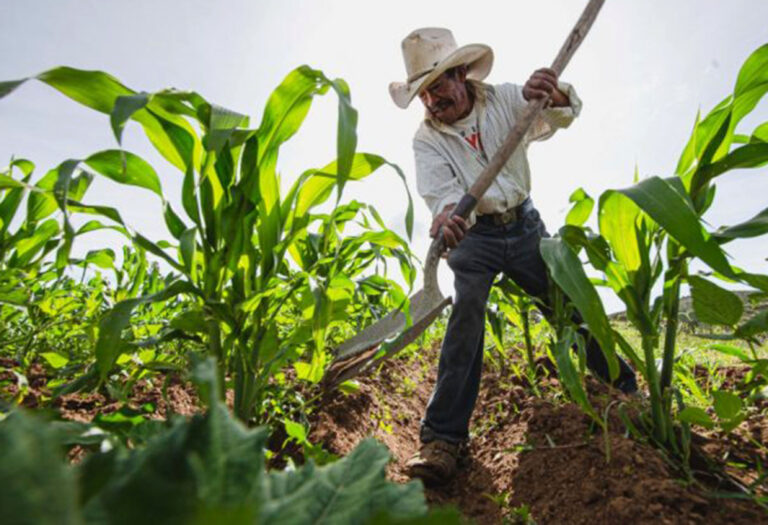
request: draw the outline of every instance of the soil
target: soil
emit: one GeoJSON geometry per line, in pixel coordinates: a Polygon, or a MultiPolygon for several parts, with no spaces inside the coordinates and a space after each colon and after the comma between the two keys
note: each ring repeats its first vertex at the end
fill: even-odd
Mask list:
{"type": "MultiPolygon", "coordinates": [[[[705,476],[697,483],[684,483],[682,474],[654,448],[627,437],[616,407],[622,402],[631,415],[638,402],[594,381],[587,381],[589,397],[608,423],[608,432],[604,432],[576,406],[563,400],[552,362],[541,358],[537,363],[536,396],[527,378],[518,378],[511,369],[486,369],[472,424],[469,460],[449,484],[424,489],[430,505],[452,505],[477,523],[623,523],[768,523],[768,514],[750,500],[713,498],[713,492],[732,492],[757,480],[758,464],[767,466],[768,422],[762,405],[735,431],[727,435],[712,431],[695,434],[692,467],[703,472],[724,471],[723,477],[705,476]]],[[[435,380],[438,346],[434,346],[412,357],[389,359],[375,373],[359,380],[359,391],[347,395],[338,390],[326,395],[311,418],[311,441],[340,456],[347,454],[365,437],[374,436],[389,448],[393,457],[387,475],[395,482],[406,482],[405,463],[418,449],[419,424],[435,380]]],[[[169,378],[166,397],[162,391],[163,378],[137,382],[127,405],[136,409],[149,402],[156,408],[150,417],[163,418],[167,408],[188,416],[201,410],[193,387],[177,378],[169,378]]],[[[51,403],[64,419],[90,422],[96,415],[114,412],[127,404],[111,401],[98,393],[65,395],[51,403]]],[[[30,408],[50,406],[49,375],[43,366],[33,365],[27,372],[28,388],[21,404],[30,408]]],[[[18,382],[10,371],[0,372],[4,398],[18,394],[18,382]]],[[[290,446],[269,462],[274,468],[282,465],[287,455],[302,460],[299,448],[290,446]]],[[[743,379],[744,369],[723,370],[731,387],[743,379]]],[[[282,447],[285,437],[278,428],[270,440],[276,452],[282,447]]],[[[74,449],[69,458],[77,463],[86,451],[74,449]]],[[[8,369],[18,364],[2,359],[0,367],[8,369]]],[[[768,495],[765,483],[756,492],[768,495]]]]}
{"type": "MultiPolygon", "coordinates": [[[[472,424],[469,464],[460,469],[455,479],[445,485],[424,490],[432,505],[455,505],[467,517],[479,523],[519,522],[588,524],[597,523],[768,523],[768,513],[751,501],[713,497],[713,493],[737,490],[732,479],[708,477],[696,483],[684,483],[682,474],[654,448],[627,437],[616,408],[622,402],[631,412],[639,402],[592,380],[587,383],[592,404],[607,416],[608,432],[604,432],[575,405],[564,401],[550,367],[544,362],[539,369],[538,387],[542,397],[533,394],[527,380],[517,378],[511,370],[486,370],[472,424]]],[[[417,450],[419,422],[435,381],[437,347],[412,359],[392,359],[381,366],[375,375],[361,379],[358,394],[331,393],[321,404],[323,408],[313,416],[311,438],[339,456],[350,452],[361,439],[372,435],[387,445],[394,456],[388,474],[393,481],[406,482],[405,463],[417,450]]],[[[710,467],[723,468],[738,483],[746,484],[755,479],[756,462],[766,465],[765,449],[768,426],[765,416],[757,413],[727,438],[716,433],[696,436],[696,460],[709,462],[710,467]],[[728,469],[727,464],[737,462],[753,465],[753,469],[728,469]]],[[[765,485],[757,491],[765,496],[768,490],[765,485]]]]}
{"type": "MultiPolygon", "coordinates": [[[[136,410],[151,404],[151,410],[144,411],[147,417],[154,419],[164,419],[169,411],[180,415],[189,416],[199,412],[200,407],[195,387],[175,376],[169,376],[165,394],[163,390],[164,377],[159,375],[150,380],[142,379],[135,383],[126,402],[110,399],[100,392],[67,394],[51,400],[52,392],[47,385],[52,376],[46,368],[38,363],[33,363],[25,374],[27,385],[19,404],[27,409],[51,408],[56,410],[62,419],[83,422],[90,422],[98,415],[110,414],[126,407],[136,410]]],[[[2,398],[13,399],[19,395],[19,381],[10,370],[20,368],[17,362],[3,357],[0,361],[0,369],[7,369],[0,372],[0,382],[5,382],[0,392],[2,398]]]]}

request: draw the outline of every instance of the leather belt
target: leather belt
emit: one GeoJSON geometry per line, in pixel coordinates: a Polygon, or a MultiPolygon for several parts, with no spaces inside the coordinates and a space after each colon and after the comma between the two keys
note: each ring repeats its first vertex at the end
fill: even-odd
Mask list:
{"type": "Polygon", "coordinates": [[[532,206],[532,205],[529,197],[519,205],[503,212],[497,213],[477,215],[477,222],[482,224],[500,226],[506,225],[514,223],[523,218],[525,214],[532,206]]]}

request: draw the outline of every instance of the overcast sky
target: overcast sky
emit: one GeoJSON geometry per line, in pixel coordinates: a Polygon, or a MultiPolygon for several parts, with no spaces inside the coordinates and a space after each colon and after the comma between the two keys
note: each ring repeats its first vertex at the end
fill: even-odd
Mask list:
{"type": "MultiPolygon", "coordinates": [[[[451,28],[459,44],[483,42],[495,50],[495,64],[487,82],[523,82],[535,68],[550,64],[586,2],[571,0],[507,1],[321,1],[3,0],[0,6],[0,80],[19,79],[58,65],[107,71],[135,90],[151,91],[169,87],[196,90],[215,103],[251,115],[256,126],[269,93],[292,68],[305,63],[350,83],[354,105],[359,109],[359,150],[378,153],[403,167],[417,203],[414,249],[421,256],[426,250],[429,213],[415,191],[411,138],[423,114],[418,99],[406,112],[396,107],[388,96],[388,82],[405,78],[399,41],[413,29],[427,25],[451,28]]],[[[636,163],[642,175],[671,175],[699,108],[705,112],[731,92],[740,65],[755,48],[768,42],[768,2],[761,0],[730,0],[648,1],[608,0],[592,30],[563,76],[585,101],[582,115],[566,130],[530,148],[534,200],[552,232],[563,223],[569,194],[580,185],[595,197],[603,190],[630,185],[636,163]]],[[[41,83],[30,82],[0,102],[0,164],[14,155],[36,161],[40,175],[66,158],[81,158],[98,150],[116,147],[106,116],[81,107],[41,83]]],[[[287,184],[306,168],[323,166],[335,156],[335,100],[331,94],[316,102],[301,132],[282,151],[280,169],[287,184]]],[[[768,179],[765,169],[729,175],[719,183],[717,202],[706,217],[714,227],[737,222],[768,206],[768,179]]],[[[97,180],[85,201],[117,206],[131,226],[155,239],[169,238],[161,217],[159,202],[151,193],[97,180]]],[[[384,169],[364,182],[350,185],[346,196],[373,203],[396,229],[403,232],[404,194],[393,171],[384,169]]],[[[151,161],[161,175],[164,191],[173,204],[179,202],[181,175],[153,152],[136,125],[129,125],[124,146],[151,161]]],[[[728,246],[737,263],[753,271],[767,271],[765,242],[739,242],[728,246]]],[[[78,239],[76,253],[122,242],[106,233],[78,239]]],[[[741,128],[746,133],[768,118],[768,105],[765,100],[741,128]]],[[[448,272],[440,280],[450,288],[448,272]]]]}

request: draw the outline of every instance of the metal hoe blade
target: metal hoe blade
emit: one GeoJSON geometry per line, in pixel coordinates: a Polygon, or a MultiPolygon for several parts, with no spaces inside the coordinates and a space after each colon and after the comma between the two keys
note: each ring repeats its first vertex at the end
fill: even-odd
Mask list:
{"type": "Polygon", "coordinates": [[[451,297],[444,297],[437,282],[437,270],[442,250],[442,238],[437,238],[431,245],[426,259],[424,271],[424,288],[410,297],[410,313],[412,324],[406,327],[407,321],[405,314],[401,311],[392,312],[339,346],[336,351],[336,358],[326,372],[323,382],[327,387],[333,387],[371,368],[376,362],[390,357],[404,348],[418,337],[439,315],[452,301],[451,297]]]}

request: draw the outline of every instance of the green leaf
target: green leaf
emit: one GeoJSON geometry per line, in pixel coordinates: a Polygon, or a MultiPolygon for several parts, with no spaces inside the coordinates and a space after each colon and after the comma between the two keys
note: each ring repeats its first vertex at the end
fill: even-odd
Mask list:
{"type": "Polygon", "coordinates": [[[40,354],[52,368],[57,369],[63,368],[70,360],[66,357],[54,352],[44,352],[40,354]]]}
{"type": "Polygon", "coordinates": [[[304,425],[286,419],[283,421],[285,429],[287,435],[297,441],[297,443],[301,444],[307,441],[307,433],[304,425]]]}
{"type": "Polygon", "coordinates": [[[57,169],[52,169],[35,184],[35,187],[43,191],[34,192],[30,194],[27,203],[27,221],[32,223],[40,221],[55,212],[57,208],[57,204],[52,192],[54,186],[58,176],[57,169]]]}
{"type": "Polygon", "coordinates": [[[23,78],[25,79],[10,81],[6,81],[0,82],[0,98],[2,98],[13,92],[15,89],[28,80],[28,78],[23,78]]]}
{"type": "Polygon", "coordinates": [[[738,327],[734,334],[736,337],[745,338],[750,338],[765,332],[768,332],[768,310],[764,310],[754,316],[738,327]]]}
{"type": "Polygon", "coordinates": [[[132,117],[135,112],[144,108],[149,103],[150,95],[146,93],[139,93],[132,95],[123,95],[116,98],[110,114],[110,122],[116,139],[119,145],[122,143],[122,132],[127,121],[132,117]]]}
{"type": "Polygon", "coordinates": [[[137,245],[149,252],[163,259],[174,268],[180,272],[184,272],[184,267],[176,260],[161,248],[158,244],[153,242],[142,235],[137,233],[133,237],[133,238],[137,245]]]}
{"type": "Polygon", "coordinates": [[[99,332],[95,347],[96,360],[101,380],[105,380],[124,348],[121,335],[123,330],[128,326],[133,311],[138,305],[165,301],[177,295],[184,293],[196,293],[196,289],[190,284],[184,281],[176,281],[161,291],[150,295],[125,300],[118,303],[102,317],[99,323],[99,332]]]}
{"type": "Polygon", "coordinates": [[[641,248],[637,224],[639,219],[640,209],[633,201],[621,193],[609,190],[601,195],[599,205],[599,226],[601,235],[609,242],[617,261],[624,267],[627,272],[635,272],[642,266],[641,248]]]}
{"type": "Polygon", "coordinates": [[[574,203],[574,205],[568,213],[566,217],[566,224],[578,226],[582,226],[588,219],[594,207],[594,200],[582,188],[578,188],[569,196],[569,202],[574,203]]]}
{"type": "MultiPolygon", "coordinates": [[[[83,213],[93,215],[97,215],[108,218],[113,221],[123,226],[126,226],[118,211],[114,208],[105,206],[91,205],[81,203],[70,199],[67,203],[67,209],[72,212],[83,213]]],[[[120,228],[112,226],[109,228],[121,232],[127,232],[126,228],[120,228]]]]}
{"type": "Polygon", "coordinates": [[[211,405],[208,412],[189,421],[178,422],[168,431],[152,440],[143,448],[90,454],[78,469],[85,520],[89,522],[114,520],[123,523],[366,523],[374,516],[385,513],[394,518],[412,518],[425,515],[427,510],[420,483],[397,484],[386,481],[385,470],[390,458],[384,447],[372,440],[365,440],[348,455],[337,462],[318,468],[311,461],[296,470],[266,473],[264,463],[264,450],[268,435],[267,428],[248,429],[232,417],[224,404],[217,401],[211,385],[215,382],[215,366],[198,367],[195,373],[199,380],[204,372],[211,405]]]}
{"type": "Polygon", "coordinates": [[[678,420],[686,423],[698,425],[708,429],[714,428],[715,424],[711,417],[702,409],[697,407],[692,407],[686,407],[677,414],[678,420]]]}
{"type": "Polygon", "coordinates": [[[303,122],[311,106],[312,98],[317,94],[324,94],[328,89],[328,85],[323,74],[306,66],[302,66],[290,72],[276,89],[272,93],[267,102],[258,131],[259,155],[258,165],[263,166],[274,165],[277,159],[277,151],[278,147],[296,133],[303,122]]]}
{"type": "Polygon", "coordinates": [[[717,351],[723,354],[732,356],[737,358],[744,362],[750,361],[751,357],[743,350],[741,348],[729,345],[719,343],[715,343],[717,344],[712,344],[707,347],[708,349],[717,351]]]}
{"type": "Polygon", "coordinates": [[[150,190],[162,198],[162,190],[159,178],[152,166],[139,156],[123,150],[106,150],[94,154],[85,159],[84,163],[102,175],[118,183],[136,186],[150,190]]]}
{"type": "Polygon", "coordinates": [[[193,307],[184,310],[170,321],[170,326],[190,333],[207,333],[208,325],[206,317],[203,311],[199,308],[193,307]]]}
{"type": "Polygon", "coordinates": [[[563,383],[571,397],[581,408],[586,413],[597,421],[600,421],[589,400],[582,384],[581,378],[571,358],[571,341],[564,337],[557,340],[553,346],[552,350],[557,364],[559,378],[563,383]]]}
{"type": "Polygon", "coordinates": [[[30,236],[22,239],[17,242],[14,260],[15,265],[19,267],[24,267],[32,261],[52,238],[60,232],[59,224],[57,220],[53,219],[49,219],[38,226],[30,236]]]}
{"type": "Polygon", "coordinates": [[[295,472],[277,472],[270,475],[265,486],[266,501],[261,514],[262,523],[363,523],[375,514],[386,511],[393,517],[403,518],[427,514],[420,483],[415,482],[399,485],[386,482],[384,474],[390,456],[384,447],[372,439],[365,439],[349,455],[334,463],[319,468],[310,463],[295,472]]]}
{"type": "MultiPolygon", "coordinates": [[[[325,202],[330,196],[334,186],[338,183],[337,162],[335,161],[319,170],[310,170],[304,173],[294,184],[283,203],[282,215],[287,216],[292,213],[291,218],[297,227],[306,225],[308,218],[307,214],[313,208],[325,202]]],[[[388,164],[381,156],[365,153],[358,153],[354,155],[351,169],[348,175],[348,180],[361,180],[371,174],[384,164],[388,164]]],[[[408,192],[409,206],[406,216],[406,227],[412,229],[412,204],[408,192]],[[408,224],[408,216],[409,212],[411,216],[410,228],[408,224]]],[[[396,166],[389,164],[394,167],[402,178],[402,172],[396,166]]]]}
{"type": "Polygon", "coordinates": [[[17,409],[0,422],[0,448],[3,458],[0,462],[0,476],[8,481],[0,492],[0,505],[3,515],[3,522],[8,524],[73,525],[81,523],[77,505],[76,480],[71,471],[64,463],[56,435],[49,425],[17,409]]]}
{"type": "Polygon", "coordinates": [[[737,238],[750,238],[760,236],[768,233],[768,207],[753,217],[746,221],[730,227],[722,229],[712,234],[719,242],[724,243],[737,238]]]}
{"type": "Polygon", "coordinates": [[[764,93],[768,90],[768,44],[764,44],[752,53],[747,59],[740,69],[733,94],[737,97],[744,96],[754,90],[764,93]]]}
{"type": "Polygon", "coordinates": [[[697,189],[703,186],[716,177],[730,170],[754,168],[764,166],[768,161],[768,143],[749,144],[738,148],[725,155],[720,161],[705,165],[698,169],[691,185],[692,192],[697,189]]]}
{"type": "MultiPolygon", "coordinates": [[[[140,110],[141,95],[130,102],[122,98],[137,96],[136,92],[126,87],[115,78],[101,71],[89,71],[63,66],[44,71],[35,77],[70,98],[85,106],[111,116],[113,130],[119,140],[124,122],[128,116],[142,125],[147,136],[159,153],[178,168],[184,170],[193,163],[196,149],[199,149],[199,143],[192,127],[181,115],[168,110],[173,108],[166,104],[150,101],[140,110]]],[[[0,84],[0,97],[5,96],[27,79],[0,84]]]]}
{"type": "Polygon", "coordinates": [[[184,231],[180,237],[180,250],[183,266],[187,274],[192,275],[194,271],[195,257],[197,246],[197,228],[193,227],[184,231]]]}
{"type": "MultiPolygon", "coordinates": [[[[718,160],[729,152],[733,139],[735,128],[744,117],[752,111],[768,90],[768,80],[765,73],[768,69],[768,44],[760,47],[749,56],[742,66],[732,95],[722,101],[701,121],[697,118],[692,135],[679,161],[676,173],[681,176],[691,174],[693,168],[697,168],[697,163],[705,167],[718,160]],[[709,159],[704,158],[708,153],[709,159]]],[[[693,179],[692,186],[699,187],[704,185],[693,179]]],[[[696,174],[694,179],[700,175],[696,174]]]]}
{"type": "Polygon", "coordinates": [[[743,406],[743,402],[737,395],[721,390],[713,391],[714,403],[714,409],[719,419],[724,420],[731,420],[737,417],[743,406]]]}
{"type": "Polygon", "coordinates": [[[764,142],[768,142],[768,121],[758,126],[753,132],[751,137],[749,139],[750,143],[764,142]]]}
{"type": "Polygon", "coordinates": [[[114,268],[115,255],[113,250],[106,248],[108,249],[93,250],[88,252],[84,261],[89,264],[93,264],[103,269],[110,269],[114,268]]]}
{"type": "Polygon", "coordinates": [[[340,201],[344,186],[349,176],[353,163],[353,159],[357,143],[357,135],[356,130],[358,118],[357,110],[351,104],[351,100],[349,87],[343,79],[336,79],[331,82],[331,85],[338,95],[338,120],[337,143],[337,155],[339,182],[338,185],[337,202],[340,201]]]}
{"type": "Polygon", "coordinates": [[[619,373],[618,361],[615,353],[613,332],[606,314],[600,297],[588,278],[579,259],[573,251],[561,238],[543,238],[540,244],[541,254],[548,267],[554,281],[574,304],[588,325],[591,333],[598,341],[606,357],[612,379],[617,378],[619,373]]]}
{"type": "MultiPolygon", "coordinates": [[[[26,190],[26,185],[30,179],[35,165],[30,161],[23,159],[16,159],[9,164],[8,173],[11,174],[14,168],[18,168],[22,171],[21,187],[12,187],[5,195],[0,202],[0,230],[7,231],[20,205],[26,190]]],[[[0,174],[0,184],[7,176],[4,174],[0,174]]],[[[11,177],[7,177],[14,181],[16,180],[11,177]]]]}
{"type": "Polygon", "coordinates": [[[718,286],[712,282],[701,277],[690,275],[687,279],[691,287],[693,306],[697,318],[701,323],[731,326],[735,325],[740,319],[743,313],[743,304],[739,296],[718,286]]]}
{"type": "Polygon", "coordinates": [[[206,150],[220,153],[221,151],[231,139],[235,130],[248,125],[248,117],[233,111],[214,104],[205,103],[204,113],[207,118],[205,119],[207,132],[203,142],[206,150]]]}
{"type": "Polygon", "coordinates": [[[673,186],[673,179],[662,179],[658,177],[651,177],[627,189],[618,191],[630,198],[671,236],[680,244],[715,270],[729,277],[734,277],[734,273],[717,242],[704,231],[690,202],[683,197],[680,191],[673,186]]]}
{"type": "Polygon", "coordinates": [[[169,231],[176,239],[180,239],[187,227],[181,218],[175,212],[170,204],[166,201],[163,205],[165,222],[169,231]]]}
{"type": "Polygon", "coordinates": [[[21,189],[25,188],[25,185],[9,176],[4,174],[0,174],[0,189],[4,189],[11,188],[21,189]]]}

